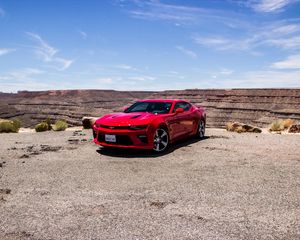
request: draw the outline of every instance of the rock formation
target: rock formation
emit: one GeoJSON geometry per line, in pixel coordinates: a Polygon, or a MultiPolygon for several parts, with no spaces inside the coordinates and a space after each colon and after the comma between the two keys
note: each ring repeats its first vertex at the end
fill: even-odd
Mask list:
{"type": "Polygon", "coordinates": [[[81,125],[83,116],[101,116],[109,112],[122,111],[123,107],[130,104],[139,99],[150,98],[175,98],[188,100],[197,105],[203,106],[207,112],[207,127],[224,127],[226,122],[241,122],[255,125],[259,127],[267,127],[274,119],[283,119],[290,118],[295,122],[300,121],[300,89],[230,89],[226,90],[218,89],[205,90],[197,89],[192,89],[188,90],[178,90],[157,92],[135,91],[91,90],[63,90],[32,92],[26,91],[19,92],[15,94],[11,93],[0,93],[0,118],[19,118],[25,127],[32,126],[41,121],[50,118],[53,122],[58,119],[65,119],[70,126],[81,125]]]}

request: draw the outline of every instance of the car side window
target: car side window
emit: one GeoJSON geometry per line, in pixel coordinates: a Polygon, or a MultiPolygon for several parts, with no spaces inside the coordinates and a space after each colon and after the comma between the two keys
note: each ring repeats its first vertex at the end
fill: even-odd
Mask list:
{"type": "Polygon", "coordinates": [[[175,104],[173,111],[174,112],[177,110],[175,109],[182,108],[185,110],[183,111],[188,111],[190,109],[191,105],[189,103],[183,102],[179,102],[175,104]]]}

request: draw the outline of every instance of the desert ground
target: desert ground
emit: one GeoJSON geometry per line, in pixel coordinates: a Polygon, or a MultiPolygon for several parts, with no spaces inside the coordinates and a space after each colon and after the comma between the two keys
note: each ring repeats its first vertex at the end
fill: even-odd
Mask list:
{"type": "Polygon", "coordinates": [[[92,142],[91,130],[77,130],[58,132],[0,134],[0,239],[130,239],[272,239],[300,239],[300,135],[257,134],[253,133],[238,134],[219,129],[207,129],[207,137],[201,141],[190,139],[174,144],[165,154],[157,155],[150,152],[107,149],[103,149],[92,142]]]}

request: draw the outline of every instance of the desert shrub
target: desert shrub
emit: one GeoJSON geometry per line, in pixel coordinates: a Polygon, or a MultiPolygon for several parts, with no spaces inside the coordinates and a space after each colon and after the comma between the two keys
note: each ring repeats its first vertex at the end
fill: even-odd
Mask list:
{"type": "Polygon", "coordinates": [[[234,130],[238,133],[243,133],[248,131],[243,127],[243,126],[239,126],[234,130]]]}
{"type": "Polygon", "coordinates": [[[21,128],[21,124],[22,125],[20,120],[18,119],[13,119],[12,121],[14,126],[19,130],[21,128]]]}
{"type": "Polygon", "coordinates": [[[291,127],[293,123],[293,120],[291,119],[285,119],[283,120],[277,120],[271,123],[269,130],[270,131],[282,131],[287,129],[291,127]]]}
{"type": "Polygon", "coordinates": [[[263,131],[260,128],[246,124],[237,122],[227,122],[225,126],[226,130],[229,131],[240,133],[251,132],[256,133],[260,133],[263,131]]]}
{"type": "Polygon", "coordinates": [[[47,123],[46,122],[42,122],[36,125],[35,126],[35,131],[37,132],[41,132],[48,131],[49,127],[47,123]]]}
{"type": "Polygon", "coordinates": [[[52,129],[51,125],[51,121],[50,118],[48,118],[43,122],[46,122],[48,126],[48,130],[51,130],[52,129]]]}
{"type": "Polygon", "coordinates": [[[0,123],[0,133],[17,133],[19,129],[20,128],[18,124],[13,122],[14,121],[8,120],[1,120],[0,123]]]}
{"type": "Polygon", "coordinates": [[[269,130],[270,131],[280,131],[284,130],[283,121],[281,120],[277,120],[273,122],[272,122],[270,127],[269,130]]]}
{"type": "Polygon", "coordinates": [[[52,128],[53,128],[54,131],[64,131],[67,127],[68,129],[68,125],[66,121],[64,120],[59,120],[57,121],[56,121],[52,128]]]}
{"type": "Polygon", "coordinates": [[[291,127],[293,123],[293,120],[291,119],[286,119],[282,121],[282,126],[283,124],[284,129],[287,129],[291,127]]]}
{"type": "Polygon", "coordinates": [[[227,122],[225,126],[226,130],[229,131],[234,131],[233,124],[232,122],[227,122]]]}

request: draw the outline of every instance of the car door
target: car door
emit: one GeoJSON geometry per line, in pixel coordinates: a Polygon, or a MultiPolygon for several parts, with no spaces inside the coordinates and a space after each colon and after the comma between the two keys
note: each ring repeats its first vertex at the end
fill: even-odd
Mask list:
{"type": "Polygon", "coordinates": [[[191,111],[192,107],[190,103],[184,102],[181,105],[184,110],[184,111],[180,116],[180,123],[182,126],[183,135],[184,134],[188,134],[193,131],[194,125],[194,121],[193,116],[191,111]]]}
{"type": "Polygon", "coordinates": [[[185,110],[184,111],[183,113],[179,113],[174,116],[174,126],[176,126],[176,128],[174,128],[174,136],[176,136],[176,138],[180,137],[192,131],[193,127],[193,120],[190,111],[191,106],[189,103],[185,102],[177,102],[174,107],[173,112],[174,114],[177,108],[181,108],[185,110]]]}

